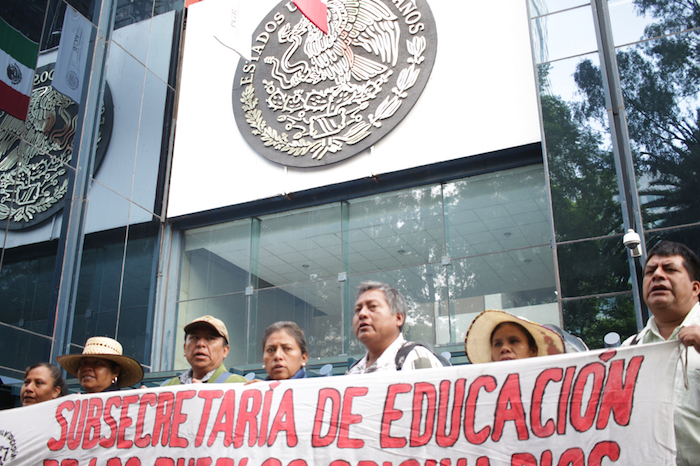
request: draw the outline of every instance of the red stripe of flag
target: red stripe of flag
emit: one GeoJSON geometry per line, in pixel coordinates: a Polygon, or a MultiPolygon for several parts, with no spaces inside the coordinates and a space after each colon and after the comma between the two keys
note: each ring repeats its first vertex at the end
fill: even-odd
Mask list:
{"type": "Polygon", "coordinates": [[[321,0],[293,0],[293,2],[302,13],[317,27],[326,34],[328,33],[327,12],[327,6],[325,2],[321,0]]]}
{"type": "Polygon", "coordinates": [[[26,120],[30,97],[25,95],[9,86],[7,84],[0,80],[0,101],[2,101],[2,110],[15,117],[22,120],[26,120]]]}

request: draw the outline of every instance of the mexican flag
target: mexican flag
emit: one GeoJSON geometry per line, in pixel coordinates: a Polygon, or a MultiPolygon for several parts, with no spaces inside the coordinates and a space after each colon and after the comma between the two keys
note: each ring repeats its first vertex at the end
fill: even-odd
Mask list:
{"type": "Polygon", "coordinates": [[[0,18],[0,109],[17,118],[25,121],[29,104],[38,52],[38,44],[27,38],[0,18]]]}

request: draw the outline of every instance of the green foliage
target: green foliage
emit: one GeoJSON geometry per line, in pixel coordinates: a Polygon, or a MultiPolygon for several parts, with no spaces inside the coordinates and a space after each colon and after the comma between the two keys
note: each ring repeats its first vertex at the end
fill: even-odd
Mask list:
{"type": "MultiPolygon", "coordinates": [[[[630,294],[608,298],[585,298],[590,295],[629,291],[629,269],[625,252],[620,247],[618,237],[607,240],[585,240],[621,232],[621,207],[616,200],[618,189],[614,163],[608,140],[608,114],[600,68],[587,58],[578,63],[574,77],[582,101],[570,102],[548,94],[549,65],[542,65],[538,70],[557,242],[584,240],[557,246],[563,298],[582,298],[563,302],[564,323],[567,330],[581,337],[592,347],[602,347],[602,337],[609,331],[616,331],[624,337],[635,332],[634,308],[630,294]]],[[[700,221],[696,184],[700,170],[700,32],[700,6],[697,1],[657,0],[635,0],[634,4],[640,13],[654,18],[645,30],[644,41],[617,51],[618,68],[635,168],[641,186],[642,216],[648,229],[691,224],[700,221]]],[[[696,229],[684,229],[682,236],[690,244],[696,229]]],[[[679,230],[668,230],[655,236],[660,238],[674,235],[679,230]]]]}
{"type": "Polygon", "coordinates": [[[564,319],[567,331],[582,338],[591,349],[604,348],[604,336],[610,332],[617,332],[623,340],[629,336],[636,333],[636,323],[633,299],[631,294],[607,298],[593,298],[564,302],[563,307],[564,319]]]}
{"type": "Polygon", "coordinates": [[[563,241],[605,235],[621,231],[621,211],[615,197],[618,193],[612,152],[601,149],[601,135],[575,121],[571,106],[558,97],[544,95],[542,99],[542,107],[553,204],[555,227],[557,234],[557,241],[563,241]]]}
{"type": "MultiPolygon", "coordinates": [[[[640,13],[653,15],[656,20],[645,28],[646,41],[619,51],[617,57],[621,86],[625,103],[628,128],[638,178],[645,180],[639,192],[645,202],[643,215],[647,228],[674,226],[700,221],[694,186],[700,169],[698,100],[700,89],[700,32],[692,29],[700,25],[700,8],[697,2],[685,2],[665,0],[636,0],[635,4],[640,13]]],[[[601,92],[600,69],[587,60],[583,60],[577,67],[575,79],[585,101],[576,105],[575,114],[579,122],[594,121],[601,126],[606,124],[605,102],[601,92]]]]}

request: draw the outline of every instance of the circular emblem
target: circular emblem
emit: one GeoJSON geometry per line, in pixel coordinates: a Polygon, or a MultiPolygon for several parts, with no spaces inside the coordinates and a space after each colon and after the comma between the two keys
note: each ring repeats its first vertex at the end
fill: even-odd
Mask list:
{"type": "Polygon", "coordinates": [[[22,75],[21,70],[16,63],[12,62],[7,67],[7,76],[11,83],[15,85],[19,84],[22,80],[22,75]]]}
{"type": "MultiPolygon", "coordinates": [[[[69,173],[66,167],[71,165],[79,106],[72,100],[51,88],[54,64],[37,68],[26,121],[22,121],[0,111],[0,226],[4,229],[17,230],[33,226],[52,216],[63,207],[69,184],[69,173]]],[[[96,172],[104,156],[111,136],[113,121],[113,104],[109,85],[105,87],[97,151],[94,166],[96,172]]]]}
{"type": "Polygon", "coordinates": [[[294,167],[314,167],[342,161],[370,147],[394,128],[408,113],[419,97],[426,84],[434,63],[437,46],[437,35],[433,16],[425,0],[414,3],[408,0],[327,0],[328,34],[324,33],[299,11],[291,1],[283,0],[260,24],[253,35],[252,62],[240,61],[233,84],[233,105],[237,126],[249,144],[259,153],[273,162],[294,167]]]}
{"type": "Polygon", "coordinates": [[[69,70],[67,74],[66,75],[66,81],[69,87],[74,90],[78,88],[80,81],[78,77],[76,72],[73,70],[69,70]]]}
{"type": "Polygon", "coordinates": [[[16,442],[12,432],[5,430],[0,430],[0,466],[4,466],[8,464],[17,457],[18,452],[16,442]]]}

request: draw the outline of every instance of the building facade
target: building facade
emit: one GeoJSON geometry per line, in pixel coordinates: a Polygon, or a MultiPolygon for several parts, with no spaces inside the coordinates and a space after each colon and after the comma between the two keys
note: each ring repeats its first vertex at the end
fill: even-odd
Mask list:
{"type": "MultiPolygon", "coordinates": [[[[347,159],[337,160],[327,144],[316,165],[300,166],[296,156],[275,161],[264,157],[249,139],[256,129],[237,113],[247,80],[237,54],[213,40],[203,1],[185,10],[181,2],[112,0],[103,2],[9,1],[0,6],[1,18],[39,45],[34,93],[27,124],[3,114],[0,124],[0,184],[3,245],[0,261],[0,377],[20,380],[27,365],[81,349],[86,339],[97,334],[115,338],[153,374],[184,369],[182,326],[198,315],[211,314],[226,321],[232,339],[226,365],[244,373],[261,365],[261,336],[269,323],[292,319],[306,331],[312,363],[342,366],[364,352],[352,333],[355,289],[362,280],[377,279],[395,285],[409,300],[406,338],[425,340],[459,359],[469,322],[484,309],[504,309],[539,322],[559,325],[594,348],[602,347],[604,334],[615,331],[624,337],[642,327],[646,316],[638,278],[646,250],[662,238],[683,242],[698,252],[699,214],[692,188],[700,163],[698,117],[698,16],[668,1],[642,2],[499,0],[483,5],[432,0],[424,10],[407,0],[383,0],[388,18],[404,36],[420,38],[399,54],[393,72],[374,75],[376,80],[418,73],[412,84],[396,84],[395,111],[383,106],[369,118],[375,129],[392,128],[347,159]],[[90,23],[89,61],[82,80],[81,103],[50,101],[52,73],[68,4],[90,23]],[[641,235],[642,258],[634,258],[621,242],[629,228],[641,235]]],[[[304,21],[285,1],[244,2],[239,14],[251,28],[253,63],[261,70],[275,62],[272,43],[278,41],[280,70],[295,33],[311,44],[313,31],[294,29],[304,21]]],[[[339,111],[310,130],[351,115],[360,123],[361,103],[351,111],[339,111]]],[[[255,95],[270,108],[293,94],[255,95]]],[[[312,77],[275,72],[280,86],[312,77]]],[[[371,79],[357,71],[348,86],[371,79]]]]}

